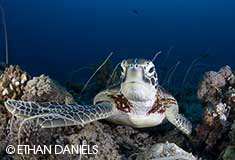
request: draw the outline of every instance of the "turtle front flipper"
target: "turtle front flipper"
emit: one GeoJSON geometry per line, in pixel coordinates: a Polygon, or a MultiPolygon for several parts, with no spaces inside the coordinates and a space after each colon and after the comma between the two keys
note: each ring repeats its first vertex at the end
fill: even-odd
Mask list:
{"type": "Polygon", "coordinates": [[[178,113],[178,105],[176,104],[177,105],[172,105],[167,108],[166,111],[166,117],[170,123],[171,123],[180,130],[184,133],[188,135],[190,135],[192,131],[192,125],[190,121],[188,120],[182,115],[178,113]]]}
{"type": "Polygon", "coordinates": [[[39,125],[44,128],[49,128],[69,126],[76,125],[83,125],[100,119],[104,119],[110,117],[114,112],[112,105],[112,103],[107,102],[97,103],[99,104],[89,106],[85,105],[85,106],[77,104],[73,104],[69,105],[54,103],[44,103],[28,102],[12,100],[9,100],[5,102],[5,105],[9,112],[10,112],[15,116],[27,118],[23,121],[29,120],[36,119],[39,121],[39,125]]]}

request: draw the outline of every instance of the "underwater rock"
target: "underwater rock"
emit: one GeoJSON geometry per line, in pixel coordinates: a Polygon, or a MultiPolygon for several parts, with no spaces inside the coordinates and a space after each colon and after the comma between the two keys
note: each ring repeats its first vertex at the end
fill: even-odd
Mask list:
{"type": "MultiPolygon", "coordinates": [[[[0,150],[0,154],[4,153],[6,145],[12,145],[16,147],[20,143],[22,145],[34,146],[46,146],[48,147],[52,146],[52,154],[41,154],[40,152],[37,154],[29,153],[31,154],[19,155],[15,154],[10,157],[16,159],[22,158],[26,160],[43,159],[54,160],[61,159],[80,159],[80,157],[84,160],[93,160],[98,159],[117,160],[122,158],[118,151],[119,147],[116,142],[113,138],[111,133],[107,132],[104,125],[99,122],[93,122],[83,127],[79,126],[67,127],[44,129],[38,126],[36,121],[29,121],[24,124],[20,133],[19,140],[17,135],[22,121],[22,119],[17,119],[19,120],[14,120],[12,124],[11,124],[9,119],[8,121],[8,127],[0,128],[0,136],[6,136],[0,140],[1,144],[0,150]],[[69,152],[65,152],[65,154],[56,154],[54,149],[56,145],[64,148],[67,146],[71,147],[72,146],[77,147],[83,144],[89,146],[89,153],[93,152],[93,146],[96,145],[98,146],[98,154],[87,154],[87,150],[81,155],[74,152],[74,154],[70,154],[69,152]],[[8,128],[10,124],[12,125],[11,133],[10,133],[8,128]]],[[[3,155],[2,158],[7,155],[3,155]]]]}
{"type": "Polygon", "coordinates": [[[230,128],[232,122],[235,118],[234,109],[235,111],[235,103],[234,75],[231,70],[230,66],[226,66],[222,68],[217,72],[211,71],[205,73],[202,80],[199,85],[198,92],[197,90],[198,97],[201,101],[205,109],[203,117],[200,124],[197,126],[196,131],[199,142],[204,144],[206,150],[213,154],[217,154],[221,152],[226,147],[227,141],[226,143],[226,138],[228,138],[228,132],[230,128]]]}
{"type": "Polygon", "coordinates": [[[8,99],[20,99],[23,94],[24,90],[24,88],[26,85],[26,84],[30,78],[29,78],[30,76],[24,71],[22,71],[18,65],[12,65],[5,69],[5,71],[1,74],[0,81],[0,102],[3,102],[7,100],[8,99]]]}
{"type": "Polygon", "coordinates": [[[232,111],[235,107],[234,108],[235,102],[235,95],[234,80],[234,76],[229,66],[226,66],[221,68],[218,72],[210,71],[211,72],[206,72],[202,80],[199,85],[198,92],[197,90],[198,96],[198,98],[201,100],[205,107],[204,118],[203,117],[204,122],[210,126],[212,126],[220,120],[220,124],[221,122],[225,127],[227,124],[227,120],[228,118],[231,114],[231,109],[232,111]]]}
{"type": "Polygon", "coordinates": [[[229,115],[231,107],[226,105],[225,103],[220,103],[215,106],[216,107],[210,107],[212,106],[207,107],[204,113],[204,121],[210,126],[216,125],[213,123],[217,123],[219,120],[221,124],[226,127],[227,123],[227,119],[229,115]]]}
{"type": "Polygon", "coordinates": [[[142,153],[143,151],[148,150],[154,145],[158,143],[163,143],[167,141],[169,141],[172,143],[176,144],[182,148],[187,148],[187,150],[191,152],[192,148],[189,147],[189,143],[188,139],[184,137],[185,136],[181,134],[181,132],[176,129],[169,129],[169,126],[167,125],[159,127],[148,128],[136,129],[131,127],[125,126],[117,126],[113,124],[102,124],[106,126],[105,131],[111,134],[114,140],[118,145],[120,149],[119,148],[119,153],[124,157],[129,160],[135,158],[138,153],[142,153]]]}
{"type": "MultiPolygon", "coordinates": [[[[103,124],[99,121],[87,124],[83,127],[79,126],[68,127],[49,129],[43,129],[36,125],[37,124],[26,123],[22,129],[20,140],[22,144],[37,145],[62,145],[60,146],[73,145],[88,144],[91,146],[98,145],[99,153],[96,155],[72,155],[67,154],[61,155],[48,154],[44,155],[39,154],[35,155],[25,155],[24,158],[29,160],[38,159],[48,159],[52,160],[61,159],[117,159],[127,160],[132,155],[144,150],[146,154],[139,155],[139,159],[159,159],[158,154],[163,155],[160,159],[173,159],[176,157],[163,157],[167,154],[183,152],[184,151],[191,152],[195,153],[201,157],[208,153],[203,153],[190,142],[189,138],[180,133],[178,130],[169,129],[170,124],[165,124],[158,127],[139,129],[131,128],[133,127],[115,125],[102,120],[103,124]],[[168,146],[163,142],[169,141],[168,146]],[[172,150],[168,151],[172,146],[172,150]]],[[[188,110],[181,108],[190,115],[193,115],[197,118],[193,121],[198,123],[201,117],[197,109],[192,114],[192,110],[198,107],[202,108],[202,105],[207,110],[204,114],[203,120],[197,128],[197,135],[190,136],[190,138],[194,139],[203,146],[202,149],[207,149],[216,152],[218,154],[225,150],[226,146],[219,141],[224,141],[224,137],[228,139],[229,123],[227,123],[231,118],[231,111],[233,108],[234,85],[233,87],[229,82],[230,90],[226,78],[224,78],[226,83],[221,89],[222,98],[220,97],[218,103],[208,105],[199,104],[195,94],[195,90],[185,93],[187,96],[183,102],[185,106],[192,105],[188,110]],[[218,148],[217,150],[213,150],[210,148],[218,148]]],[[[62,103],[68,103],[66,96],[66,90],[48,77],[43,75],[42,76],[34,78],[28,82],[25,88],[24,94],[22,99],[41,102],[50,101],[62,103]]],[[[0,143],[3,144],[0,148],[0,157],[6,158],[5,149],[6,144],[11,144],[15,146],[18,144],[17,134],[22,119],[18,118],[14,118],[11,131],[13,134],[9,134],[10,129],[9,128],[12,115],[5,111],[0,111],[0,115],[2,118],[0,124],[0,138],[4,137],[0,143]],[[13,138],[9,135],[14,135],[13,138]],[[11,140],[8,142],[5,140],[11,140]]],[[[18,155],[14,155],[9,158],[18,159],[22,157],[18,155]]],[[[227,77],[228,70],[225,71],[219,74],[227,77]]],[[[95,94],[94,89],[93,87],[87,92],[95,94]]],[[[82,101],[82,103],[88,104],[88,101],[82,101]]],[[[209,160],[214,159],[214,157],[206,159],[209,160]]],[[[91,100],[92,96],[87,99],[91,100]]],[[[186,159],[192,160],[191,157],[186,159]]],[[[179,157],[183,159],[184,157],[179,157]]]]}
{"type": "Polygon", "coordinates": [[[218,73],[224,77],[227,82],[229,82],[229,85],[234,85],[235,83],[235,78],[234,74],[229,66],[225,66],[221,68],[218,72],[218,73]]]}
{"type": "Polygon", "coordinates": [[[3,157],[5,150],[6,147],[8,143],[6,139],[7,136],[6,129],[9,117],[10,117],[10,115],[7,111],[4,106],[0,104],[0,145],[1,143],[0,148],[0,157],[3,157]]]}
{"type": "Polygon", "coordinates": [[[147,150],[143,153],[137,156],[136,160],[141,160],[145,159],[152,160],[188,160],[196,160],[198,159],[191,154],[193,153],[189,153],[185,151],[179,147],[175,144],[174,143],[170,143],[166,142],[167,143],[159,143],[154,145],[149,149],[147,150]]]}
{"type": "Polygon", "coordinates": [[[46,102],[57,102],[63,104],[70,104],[75,103],[75,101],[70,93],[66,91],[66,89],[61,86],[56,82],[47,76],[43,75],[42,75],[38,77],[33,77],[33,79],[29,81],[25,87],[25,89],[24,93],[22,97],[22,100],[27,101],[46,102]]]}
{"type": "Polygon", "coordinates": [[[228,90],[226,91],[225,96],[227,104],[231,106],[233,110],[234,108],[235,110],[235,87],[229,86],[228,90]]]}
{"type": "MultiPolygon", "coordinates": [[[[121,159],[123,160],[127,160],[129,156],[134,153],[139,152],[140,148],[148,148],[162,140],[161,134],[165,136],[165,138],[174,139],[173,137],[177,136],[180,132],[176,130],[172,130],[172,132],[178,132],[172,135],[168,129],[163,133],[161,130],[159,133],[155,130],[147,129],[141,130],[126,126],[118,126],[114,124],[104,123],[99,122],[99,121],[88,124],[83,127],[79,126],[45,129],[41,128],[37,125],[36,120],[33,121],[27,121],[22,127],[20,135],[20,144],[27,145],[37,145],[35,146],[42,145],[51,146],[59,145],[63,146],[70,145],[75,145],[88,144],[91,146],[98,145],[99,154],[93,155],[82,155],[82,160],[104,159],[117,160],[121,159]]],[[[1,118],[2,117],[0,125],[2,121],[4,125],[0,127],[0,136],[3,136],[4,138],[0,140],[1,146],[0,154],[5,152],[6,145],[10,145],[17,146],[19,140],[17,136],[19,129],[21,123],[23,119],[19,118],[14,118],[11,125],[11,115],[7,112],[3,106],[4,111],[3,109],[0,113],[1,118]]],[[[28,155],[24,155],[24,160],[43,159],[48,159],[52,160],[61,159],[79,159],[80,155],[78,154],[73,155],[67,154],[53,155],[55,154],[48,154],[44,155],[40,154],[33,155],[32,153],[28,155]]],[[[19,159],[23,155],[12,155],[11,158],[15,159],[19,159]]],[[[7,155],[1,156],[3,157],[7,155]]]]}
{"type": "Polygon", "coordinates": [[[234,85],[235,78],[233,73],[232,72],[230,67],[228,66],[226,66],[222,68],[217,72],[213,71],[206,72],[203,77],[203,78],[199,84],[199,85],[197,93],[199,99],[206,103],[210,103],[214,105],[215,105],[222,102],[223,90],[221,89],[227,85],[234,85]]]}
{"type": "Polygon", "coordinates": [[[199,143],[203,144],[203,149],[204,147],[207,152],[218,154],[218,152],[214,152],[215,150],[221,152],[223,149],[220,143],[222,138],[224,138],[224,136],[222,136],[226,133],[227,129],[224,129],[222,125],[219,123],[215,123],[215,125],[211,126],[210,126],[206,124],[202,124],[198,125],[196,129],[197,135],[197,143],[199,143]],[[219,146],[221,147],[218,147],[219,146]]]}
{"type": "Polygon", "coordinates": [[[211,102],[212,104],[216,104],[220,102],[220,92],[221,92],[220,88],[224,86],[225,86],[226,83],[224,77],[216,72],[212,71],[205,73],[205,76],[204,74],[203,79],[199,85],[198,94],[198,98],[204,102],[211,102]]]}
{"type": "Polygon", "coordinates": [[[93,160],[100,159],[107,159],[112,160],[121,159],[121,155],[119,155],[118,151],[119,147],[113,138],[111,133],[105,131],[105,126],[104,126],[99,122],[95,122],[88,125],[87,125],[81,130],[79,132],[68,137],[67,136],[69,144],[76,145],[82,144],[80,143],[87,144],[90,146],[97,145],[99,150],[98,154],[94,155],[82,155],[82,158],[85,159],[93,160]]]}

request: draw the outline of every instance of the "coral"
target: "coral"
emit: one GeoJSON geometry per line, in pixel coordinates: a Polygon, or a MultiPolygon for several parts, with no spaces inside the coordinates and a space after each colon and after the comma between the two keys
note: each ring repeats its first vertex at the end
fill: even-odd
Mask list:
{"type": "MultiPolygon", "coordinates": [[[[61,159],[80,159],[79,157],[81,156],[83,160],[103,159],[112,160],[121,159],[121,155],[118,152],[119,147],[115,141],[111,133],[107,132],[106,127],[108,126],[103,125],[99,122],[94,122],[87,125],[83,127],[79,126],[67,127],[48,129],[44,129],[39,127],[36,120],[34,121],[25,123],[23,127],[23,131],[20,136],[20,145],[28,145],[32,147],[35,146],[48,146],[46,147],[52,146],[52,154],[46,153],[48,154],[34,154],[32,153],[23,155],[25,160],[41,159],[48,159],[52,160],[61,159]],[[94,144],[98,146],[98,154],[69,154],[68,152],[64,154],[56,154],[54,149],[56,145],[62,146],[63,148],[66,146],[80,146],[81,144],[88,145],[90,149],[94,144]]],[[[17,135],[20,123],[22,122],[22,119],[18,119],[13,121],[11,134],[7,133],[4,128],[0,128],[0,135],[5,137],[1,141],[0,154],[4,152],[7,145],[12,145],[16,147],[18,144],[18,139],[17,135]],[[5,131],[3,135],[1,131],[5,131]],[[6,140],[10,139],[10,141],[6,140]]],[[[12,155],[12,159],[19,159],[22,155],[12,155]]],[[[8,126],[10,125],[10,121],[8,119],[8,126]]],[[[92,150],[88,151],[92,153],[92,150]]]]}
{"type": "Polygon", "coordinates": [[[68,142],[73,145],[78,145],[82,143],[89,144],[90,146],[95,145],[97,145],[99,149],[99,150],[98,154],[94,155],[83,155],[81,156],[85,159],[93,160],[98,159],[106,159],[113,160],[120,159],[121,157],[118,152],[119,147],[118,146],[112,137],[112,135],[107,132],[105,132],[105,128],[104,127],[101,123],[97,122],[94,122],[94,123],[87,125],[81,130],[79,132],[68,137],[68,142]]]}
{"type": "Polygon", "coordinates": [[[204,121],[210,126],[212,126],[213,121],[217,121],[214,119],[220,119],[220,122],[226,125],[226,122],[230,114],[231,109],[235,108],[234,107],[235,98],[234,80],[234,76],[229,66],[226,66],[222,68],[217,72],[212,71],[205,73],[202,80],[199,85],[198,92],[198,98],[203,102],[204,106],[206,106],[204,114],[204,121]]]}
{"type": "MultiPolygon", "coordinates": [[[[8,158],[8,156],[4,153],[6,145],[9,144],[16,146],[18,145],[18,141],[20,140],[20,144],[31,145],[38,145],[42,146],[43,145],[51,146],[59,145],[63,146],[70,145],[74,145],[74,146],[83,144],[83,143],[91,145],[98,145],[98,149],[99,151],[97,155],[81,155],[82,159],[115,159],[121,159],[121,156],[118,152],[118,146],[109,132],[108,126],[103,125],[99,122],[94,122],[83,127],[77,126],[71,127],[67,127],[51,129],[43,129],[39,127],[36,120],[26,122],[23,126],[21,131],[20,138],[17,137],[19,127],[23,119],[18,117],[12,121],[14,123],[11,123],[12,115],[7,112],[5,108],[1,106],[2,111],[0,110],[1,121],[0,124],[0,136],[3,137],[0,142],[2,144],[0,148],[0,154],[2,158],[8,158]]],[[[41,102],[48,101],[63,103],[68,103],[68,99],[73,102],[72,96],[62,87],[48,77],[43,75],[39,77],[35,77],[27,83],[24,94],[21,99],[41,102]]],[[[76,155],[62,154],[58,155],[52,154],[44,154],[46,155],[38,154],[34,155],[30,154],[22,157],[27,160],[40,159],[48,159],[52,160],[61,159],[79,159],[80,155],[76,155]]],[[[16,154],[9,157],[15,159],[20,159],[22,156],[16,154]]]]}
{"type": "Polygon", "coordinates": [[[24,86],[25,87],[28,80],[30,79],[28,74],[26,72],[22,71],[18,65],[14,66],[12,65],[5,69],[0,78],[0,102],[2,102],[8,99],[20,99],[23,94],[24,90],[24,86]]]}
{"type": "Polygon", "coordinates": [[[229,105],[233,108],[235,108],[235,88],[231,86],[230,86],[225,94],[226,100],[229,105]]]}
{"type": "Polygon", "coordinates": [[[166,141],[171,141],[169,142],[174,143],[183,148],[187,148],[187,150],[192,151],[192,149],[188,147],[189,145],[189,141],[179,132],[181,131],[169,129],[169,126],[167,125],[159,127],[149,128],[139,129],[135,129],[131,127],[125,126],[117,126],[113,124],[108,124],[110,125],[103,124],[105,127],[105,131],[111,134],[114,140],[119,146],[119,153],[123,155],[125,157],[129,157],[136,154],[141,152],[144,150],[149,150],[150,147],[158,143],[162,143],[166,141]]]}
{"type": "Polygon", "coordinates": [[[8,120],[10,115],[7,112],[5,108],[5,107],[0,104],[0,145],[1,143],[0,148],[0,156],[1,158],[4,153],[5,149],[7,145],[6,136],[7,136],[6,129],[8,120]]]}
{"type": "Polygon", "coordinates": [[[159,143],[154,145],[148,149],[142,154],[138,155],[136,159],[139,160],[145,159],[158,160],[176,160],[174,159],[181,160],[196,160],[197,158],[192,155],[192,154],[185,151],[179,147],[175,144],[174,143],[170,143],[166,142],[167,143],[159,143]]]}
{"type": "MultiPolygon", "coordinates": [[[[99,154],[95,155],[76,155],[62,154],[58,155],[52,154],[40,155],[42,154],[32,155],[24,155],[24,159],[28,160],[39,159],[48,159],[52,160],[59,159],[119,159],[127,160],[132,155],[139,152],[138,159],[170,159],[178,158],[191,159],[196,158],[187,152],[192,152],[196,155],[197,154],[206,159],[217,159],[218,154],[225,150],[228,144],[234,148],[235,126],[234,124],[230,131],[230,122],[235,119],[231,115],[235,116],[234,98],[234,88],[233,77],[228,67],[225,67],[218,72],[209,75],[209,81],[206,77],[200,84],[204,84],[199,88],[200,92],[202,104],[199,103],[194,88],[185,89],[183,93],[179,90],[173,93],[179,102],[182,113],[186,113],[187,117],[191,118],[194,124],[198,123],[201,117],[203,106],[205,110],[201,123],[196,128],[197,134],[187,137],[176,130],[168,128],[173,128],[169,123],[156,127],[151,128],[137,129],[126,126],[120,126],[108,123],[103,120],[102,123],[98,121],[88,124],[83,127],[79,126],[68,127],[48,129],[42,129],[36,124],[36,120],[32,122],[28,122],[23,126],[20,138],[21,144],[36,145],[62,145],[60,146],[88,144],[91,146],[98,145],[99,154]],[[207,153],[208,150],[216,155],[208,158],[207,153]],[[171,143],[163,143],[168,140],[171,143]],[[210,77],[215,75],[217,78],[210,77]],[[196,141],[196,145],[192,144],[196,141]],[[205,148],[206,152],[202,152],[205,148]]],[[[23,96],[18,99],[42,102],[49,101],[63,103],[74,103],[72,96],[62,87],[48,77],[44,75],[32,78],[24,88],[23,96]]],[[[15,146],[18,144],[17,134],[22,119],[15,117],[12,125],[10,122],[12,115],[7,112],[4,107],[0,106],[0,157],[7,159],[21,159],[21,155],[5,155],[5,148],[7,144],[11,144],[15,146]]],[[[105,71],[99,71],[94,83],[89,86],[84,94],[86,101],[82,100],[85,105],[92,100],[94,94],[105,87],[104,83],[108,77],[109,68],[104,68],[105,71]]],[[[77,91],[73,90],[76,94],[81,88],[77,87],[77,91]]],[[[224,157],[229,157],[226,150],[224,157]]]]}
{"type": "Polygon", "coordinates": [[[198,125],[196,129],[197,135],[197,143],[201,143],[204,144],[204,148],[209,152],[213,152],[215,150],[221,150],[221,148],[219,147],[215,147],[220,145],[220,141],[223,137],[227,130],[226,131],[220,123],[216,123],[212,126],[210,126],[206,124],[202,124],[198,125]]]}
{"type": "Polygon", "coordinates": [[[221,68],[218,72],[218,73],[224,77],[227,82],[229,82],[229,85],[234,85],[235,83],[235,78],[234,74],[229,66],[225,66],[221,68]]]}
{"type": "Polygon", "coordinates": [[[114,124],[110,124],[109,127],[105,127],[107,131],[107,132],[111,133],[113,138],[117,144],[118,144],[120,149],[119,148],[120,155],[121,153],[124,157],[128,157],[134,153],[138,152],[141,148],[150,147],[151,145],[156,143],[157,139],[157,137],[151,136],[149,132],[144,132],[138,131],[138,130],[131,127],[125,126],[115,126],[114,124]]]}
{"type": "Polygon", "coordinates": [[[203,118],[198,126],[197,125],[196,131],[199,142],[204,144],[206,150],[212,154],[217,154],[224,150],[226,146],[229,142],[225,141],[228,139],[228,132],[232,121],[235,120],[235,116],[234,112],[235,108],[235,98],[234,80],[235,78],[229,66],[222,67],[218,72],[212,71],[205,73],[202,80],[199,85],[198,92],[197,90],[198,97],[201,101],[205,109],[203,116],[203,118]]]}
{"type": "Polygon", "coordinates": [[[22,95],[22,100],[28,101],[45,102],[57,102],[63,104],[68,104],[75,103],[75,101],[70,93],[66,91],[66,89],[61,86],[56,82],[48,77],[49,76],[42,75],[38,77],[33,77],[33,79],[29,81],[25,87],[25,90],[23,96],[22,95]]]}
{"type": "MultiPolygon", "coordinates": [[[[90,159],[88,160],[99,159],[106,159],[111,160],[122,159],[118,152],[118,146],[112,138],[110,134],[104,131],[104,126],[99,122],[95,122],[90,124],[83,127],[78,126],[50,129],[43,129],[38,127],[34,124],[29,124],[25,125],[23,134],[21,136],[21,144],[33,146],[34,145],[39,145],[54,146],[59,145],[64,147],[67,146],[80,146],[81,144],[89,146],[90,150],[89,152],[92,152],[92,147],[97,144],[98,148],[98,154],[68,154],[70,153],[55,155],[55,150],[53,150],[52,154],[48,154],[44,155],[39,154],[33,155],[34,154],[25,155],[24,159],[29,159],[31,160],[33,156],[37,159],[43,158],[52,160],[61,159],[79,159],[80,155],[84,159],[90,159]]],[[[16,158],[19,156],[17,155],[14,157],[16,158]]]]}
{"type": "Polygon", "coordinates": [[[229,115],[230,109],[231,107],[226,105],[225,103],[220,103],[218,104],[214,107],[210,107],[206,108],[205,112],[204,113],[204,120],[209,126],[213,126],[216,121],[217,124],[218,120],[217,122],[218,119],[222,125],[225,126],[227,125],[227,119],[229,115]]]}
{"type": "Polygon", "coordinates": [[[198,97],[199,99],[204,101],[205,102],[211,102],[213,104],[219,103],[220,102],[217,97],[219,97],[221,92],[220,88],[225,86],[226,83],[224,77],[216,72],[212,71],[205,73],[204,77],[199,86],[198,93],[198,97]]]}
{"type": "Polygon", "coordinates": [[[20,99],[28,101],[47,102],[49,101],[62,103],[75,103],[75,101],[70,93],[67,92],[66,89],[59,85],[59,84],[48,77],[44,75],[42,75],[39,77],[35,77],[31,80],[30,81],[30,77],[26,72],[22,71],[18,65],[14,66],[12,65],[5,69],[5,70],[3,74],[1,75],[0,80],[0,102],[4,102],[8,99],[20,99]]]}
{"type": "Polygon", "coordinates": [[[206,103],[211,103],[214,105],[215,105],[221,102],[221,99],[223,95],[223,90],[222,90],[227,84],[230,85],[234,85],[234,80],[235,78],[229,66],[226,66],[222,68],[217,72],[213,71],[206,72],[203,77],[199,85],[197,94],[199,99],[206,103]]]}

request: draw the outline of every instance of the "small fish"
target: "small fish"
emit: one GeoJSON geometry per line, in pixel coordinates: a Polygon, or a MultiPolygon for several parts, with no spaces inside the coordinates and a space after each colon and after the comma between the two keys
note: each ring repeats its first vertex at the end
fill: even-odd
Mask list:
{"type": "Polygon", "coordinates": [[[133,11],[132,9],[132,13],[137,14],[135,15],[139,15],[139,14],[138,10],[134,9],[133,11]]]}

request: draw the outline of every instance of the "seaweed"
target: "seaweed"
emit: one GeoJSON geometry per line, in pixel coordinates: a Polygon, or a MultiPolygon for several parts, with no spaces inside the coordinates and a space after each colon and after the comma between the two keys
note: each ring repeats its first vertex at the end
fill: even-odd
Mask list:
{"type": "Polygon", "coordinates": [[[194,59],[188,68],[183,79],[182,83],[182,87],[180,88],[184,88],[185,83],[190,72],[195,65],[195,63],[196,65],[199,60],[200,62],[200,60],[205,58],[208,57],[208,54],[203,54],[198,57],[199,58],[194,59]]]}
{"type": "Polygon", "coordinates": [[[5,62],[7,66],[9,62],[9,56],[8,49],[9,51],[8,46],[8,40],[7,27],[6,18],[4,9],[1,3],[0,6],[0,10],[2,17],[3,29],[5,41],[5,62]]]}

